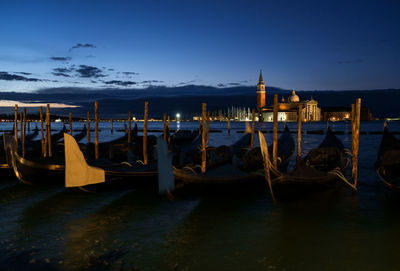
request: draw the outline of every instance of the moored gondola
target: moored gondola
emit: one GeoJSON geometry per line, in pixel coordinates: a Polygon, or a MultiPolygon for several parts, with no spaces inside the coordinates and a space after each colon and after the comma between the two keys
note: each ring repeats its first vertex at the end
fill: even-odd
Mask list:
{"type": "MultiPolygon", "coordinates": [[[[211,147],[207,149],[207,169],[205,173],[200,173],[200,167],[195,164],[173,166],[174,177],[178,184],[175,193],[177,194],[196,193],[210,193],[224,191],[239,191],[245,189],[252,189],[264,186],[263,177],[263,164],[260,147],[249,150],[250,140],[250,134],[246,134],[231,146],[222,146],[215,148],[211,147]]],[[[288,163],[294,152],[294,141],[288,128],[286,126],[284,131],[280,137],[278,147],[279,164],[282,170],[286,169],[288,163]]],[[[196,163],[199,164],[199,158],[196,163]]]]}
{"type": "Polygon", "coordinates": [[[400,200],[400,140],[395,137],[389,130],[385,123],[385,126],[378,152],[377,159],[375,163],[375,167],[381,184],[385,192],[388,197],[393,200],[400,200]]]}
{"type": "MultiPolygon", "coordinates": [[[[270,183],[271,193],[275,199],[280,200],[295,199],[319,190],[333,188],[344,182],[354,188],[352,184],[348,182],[344,175],[345,170],[349,164],[350,160],[349,153],[344,147],[342,143],[334,134],[329,127],[325,137],[317,148],[313,149],[302,159],[297,161],[295,169],[288,173],[283,173],[273,167],[267,155],[264,155],[265,170],[269,170],[270,176],[270,183]]],[[[265,138],[260,136],[260,144],[266,152],[266,147],[265,138]]]]}

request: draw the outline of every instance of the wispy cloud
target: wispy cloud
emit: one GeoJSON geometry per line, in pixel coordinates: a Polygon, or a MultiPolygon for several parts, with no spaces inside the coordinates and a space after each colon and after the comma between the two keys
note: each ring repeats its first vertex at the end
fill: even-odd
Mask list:
{"type": "Polygon", "coordinates": [[[123,74],[128,75],[139,75],[139,73],[135,72],[122,72],[123,74]]]}
{"type": "Polygon", "coordinates": [[[345,60],[337,61],[337,64],[351,64],[362,63],[365,61],[361,59],[355,59],[353,60],[345,60]]]}
{"type": "Polygon", "coordinates": [[[71,57],[50,57],[51,60],[56,61],[70,61],[71,59],[71,57]]]}
{"type": "Polygon", "coordinates": [[[43,80],[36,78],[30,78],[23,76],[12,74],[11,74],[7,72],[0,72],[0,80],[11,81],[21,81],[36,82],[43,81],[43,80]]]}
{"type": "Polygon", "coordinates": [[[138,82],[129,81],[113,80],[109,81],[104,81],[102,82],[108,85],[113,84],[111,85],[126,86],[130,86],[138,84],[136,83],[138,82]]]}
{"type": "Polygon", "coordinates": [[[87,43],[84,44],[78,43],[77,44],[69,49],[69,51],[74,50],[72,49],[85,48],[95,48],[97,47],[93,44],[87,43]]]}
{"type": "Polygon", "coordinates": [[[162,83],[165,81],[157,80],[145,80],[139,83],[143,84],[147,84],[158,83],[162,83]]]}

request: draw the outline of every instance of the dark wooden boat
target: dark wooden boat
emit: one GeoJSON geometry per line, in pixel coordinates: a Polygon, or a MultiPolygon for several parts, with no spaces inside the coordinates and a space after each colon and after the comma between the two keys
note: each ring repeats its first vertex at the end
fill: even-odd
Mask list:
{"type": "Polygon", "coordinates": [[[395,137],[389,130],[385,124],[385,126],[383,134],[379,148],[376,162],[375,163],[375,167],[381,184],[384,189],[385,193],[390,199],[395,200],[400,200],[400,140],[395,137]]]}
{"type": "MultiPolygon", "coordinates": [[[[223,158],[220,162],[208,163],[206,173],[201,173],[201,167],[197,165],[174,166],[173,171],[175,179],[178,183],[175,193],[179,194],[188,192],[203,193],[218,191],[236,191],[247,188],[252,189],[256,187],[265,186],[263,171],[263,162],[260,148],[255,148],[249,151],[248,147],[250,144],[250,134],[246,134],[232,146],[223,146],[216,148],[208,148],[207,153],[207,158],[212,160],[212,156],[218,155],[218,148],[223,158]],[[227,150],[231,150],[231,156],[227,150]]],[[[279,139],[278,150],[280,165],[282,169],[286,168],[291,156],[294,152],[294,141],[287,126],[279,139]]]]}
{"type": "MultiPolygon", "coordinates": [[[[12,168],[14,173],[18,180],[26,184],[55,183],[60,179],[64,179],[64,162],[63,153],[60,154],[59,146],[57,142],[63,134],[63,130],[57,133],[52,135],[52,141],[53,157],[41,157],[41,141],[34,141],[27,145],[27,152],[24,158],[18,154],[18,153],[14,138],[8,134],[4,134],[4,146],[8,162],[12,168]]],[[[80,139],[85,136],[87,131],[85,129],[80,133],[75,136],[80,139]]]]}
{"type": "Polygon", "coordinates": [[[340,184],[344,182],[352,186],[346,179],[343,174],[350,161],[349,152],[344,148],[343,144],[334,134],[329,127],[325,137],[317,148],[313,149],[302,159],[298,161],[294,170],[288,173],[283,173],[272,167],[271,162],[267,162],[271,177],[271,187],[273,196],[279,200],[294,199],[319,190],[336,187],[340,184]]]}

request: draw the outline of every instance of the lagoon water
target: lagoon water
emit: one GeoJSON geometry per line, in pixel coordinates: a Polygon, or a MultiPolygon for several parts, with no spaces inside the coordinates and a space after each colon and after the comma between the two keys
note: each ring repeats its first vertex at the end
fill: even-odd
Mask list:
{"type": "MultiPolygon", "coordinates": [[[[94,193],[87,193],[77,189],[68,189],[57,186],[29,186],[21,184],[14,178],[0,178],[0,270],[214,270],[400,270],[398,243],[400,232],[400,215],[398,211],[399,204],[388,199],[378,185],[378,178],[373,166],[382,134],[361,134],[359,156],[359,184],[357,193],[353,193],[345,186],[338,190],[324,192],[299,200],[274,205],[267,190],[248,194],[227,194],[170,200],[153,192],[140,190],[94,193]]],[[[231,122],[231,136],[227,136],[226,123],[213,122],[210,129],[223,129],[222,133],[210,133],[210,145],[231,144],[242,135],[237,130],[244,130],[244,123],[231,122]]],[[[331,123],[332,130],[345,131],[339,138],[351,149],[351,124],[343,122],[331,123]]],[[[303,155],[322,141],[323,135],[303,134],[303,155]]],[[[118,132],[110,133],[109,123],[100,123],[100,141],[108,141],[123,134],[118,132]]],[[[383,131],[383,122],[362,122],[360,131],[383,131]]],[[[171,122],[171,129],[175,129],[178,124],[181,129],[198,129],[197,122],[171,122]]],[[[303,130],[326,129],[326,123],[303,123],[303,130]]],[[[256,129],[273,130],[270,123],[256,123],[256,129]]],[[[149,129],[162,129],[162,122],[149,122],[149,129]]],[[[400,131],[400,123],[393,122],[388,125],[392,131],[400,131]]],[[[11,123],[0,123],[0,129],[11,129],[11,123]]],[[[114,122],[114,129],[123,129],[123,123],[114,122]]],[[[296,124],[289,122],[289,129],[297,130],[296,124]]],[[[267,142],[272,142],[272,133],[267,133],[267,142]]],[[[81,128],[83,123],[74,123],[74,128],[81,128]]],[[[62,124],[53,124],[52,128],[59,129],[62,124]]],[[[279,129],[284,127],[280,122],[279,129]]]]}

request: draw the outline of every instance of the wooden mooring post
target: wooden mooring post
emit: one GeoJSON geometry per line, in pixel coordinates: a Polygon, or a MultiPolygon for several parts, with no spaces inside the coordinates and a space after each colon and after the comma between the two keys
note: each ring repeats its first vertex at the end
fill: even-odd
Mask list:
{"type": "Polygon", "coordinates": [[[52,157],[51,137],[51,121],[50,110],[50,106],[51,105],[47,104],[46,109],[46,133],[47,151],[48,157],[52,157]]]}
{"type": "Polygon", "coordinates": [[[278,99],[278,95],[276,94],[274,94],[273,113],[273,164],[276,169],[277,167],[277,159],[278,141],[278,99]]]}
{"type": "Polygon", "coordinates": [[[207,116],[206,118],[207,122],[205,123],[207,123],[207,127],[206,140],[206,147],[210,146],[209,145],[209,136],[210,132],[209,134],[210,128],[210,112],[207,112],[207,116]]]}
{"type": "Polygon", "coordinates": [[[113,133],[113,120],[111,117],[110,122],[110,132],[113,133]]]}
{"type": "Polygon", "coordinates": [[[99,108],[98,107],[98,101],[95,101],[95,158],[96,160],[99,159],[99,146],[98,129],[99,119],[98,112],[99,108]]]}
{"type": "Polygon", "coordinates": [[[352,146],[353,151],[352,158],[352,172],[353,184],[356,189],[357,185],[357,171],[358,161],[359,141],[359,133],[360,123],[361,103],[361,98],[357,98],[355,106],[355,110],[354,115],[355,116],[354,121],[354,133],[352,137],[352,142],[353,142],[352,146]]]}
{"type": "MultiPolygon", "coordinates": [[[[168,116],[168,122],[167,123],[168,131],[171,131],[170,128],[170,116],[168,116]]],[[[168,134],[168,145],[170,142],[170,132],[168,134]]]]}
{"type": "Polygon", "coordinates": [[[148,101],[145,101],[144,116],[143,133],[143,161],[144,165],[147,165],[148,163],[147,146],[147,131],[148,113],[148,101]]]}
{"type": "Polygon", "coordinates": [[[255,109],[252,109],[252,119],[251,134],[251,144],[250,146],[252,150],[254,147],[254,139],[255,123],[255,109]]]}
{"type": "Polygon", "coordinates": [[[230,136],[230,119],[228,116],[228,136],[230,136]]]}
{"type": "Polygon", "coordinates": [[[207,116],[206,107],[206,103],[202,103],[202,159],[201,172],[204,173],[206,172],[206,142],[207,126],[207,116]]]}

